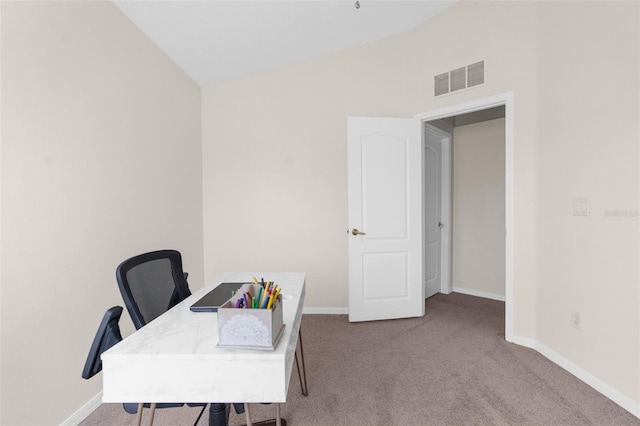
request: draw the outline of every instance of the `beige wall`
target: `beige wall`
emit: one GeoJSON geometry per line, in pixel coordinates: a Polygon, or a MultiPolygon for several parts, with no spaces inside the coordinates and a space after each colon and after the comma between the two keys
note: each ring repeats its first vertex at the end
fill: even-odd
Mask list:
{"type": "MultiPolygon", "coordinates": [[[[518,105],[520,114],[528,116],[517,129],[521,145],[517,176],[521,190],[531,193],[534,169],[531,163],[535,120],[535,54],[535,8],[532,4],[485,3],[454,6],[412,32],[350,50],[216,85],[203,88],[203,173],[205,246],[205,276],[209,278],[226,269],[302,270],[308,273],[307,307],[345,308],[347,304],[347,183],[346,116],[386,116],[405,117],[445,106],[512,90],[528,100],[518,105]],[[432,75],[479,60],[487,60],[491,84],[461,93],[434,100],[432,94],[432,75]],[[443,38],[441,34],[449,32],[452,26],[465,25],[482,35],[473,39],[443,38]],[[503,36],[505,32],[518,35],[518,44],[503,36]],[[480,14],[485,18],[481,24],[476,18],[480,14]]],[[[535,268],[526,261],[517,272],[522,283],[516,295],[519,312],[515,328],[521,333],[530,334],[535,326],[534,294],[535,268]]],[[[531,235],[533,216],[525,213],[516,224],[518,234],[526,238],[531,235]]],[[[522,212],[531,212],[532,199],[519,199],[522,212]]],[[[525,256],[532,248],[527,244],[520,249],[525,256]]]]}
{"type": "Polygon", "coordinates": [[[454,291],[481,295],[504,300],[505,292],[505,119],[497,119],[456,127],[453,131],[453,176],[452,180],[453,192],[452,280],[454,291]]]}
{"type": "MultiPolygon", "coordinates": [[[[412,32],[356,48],[202,89],[202,112],[199,89],[108,2],[0,2],[2,76],[1,135],[0,350],[0,424],[59,424],[100,390],[100,378],[85,382],[79,374],[100,316],[108,306],[122,304],[114,279],[114,267],[126,256],[164,246],[182,250],[193,288],[223,270],[295,270],[308,272],[307,307],[340,308],[347,307],[347,268],[346,117],[350,115],[404,117],[508,91],[514,92],[515,243],[514,334],[523,341],[539,342],[638,406],[640,399],[640,350],[638,217],[605,217],[605,210],[638,211],[639,181],[638,123],[640,6],[637,2],[460,2],[412,32]],[[432,75],[483,59],[487,62],[487,85],[433,100],[432,75]],[[591,217],[572,217],[571,204],[574,197],[590,197],[591,217]],[[581,313],[580,331],[570,326],[571,311],[581,313]]],[[[132,329],[125,314],[125,329],[132,329]]]]}
{"type": "MultiPolygon", "coordinates": [[[[176,248],[183,253],[192,286],[201,287],[203,276],[202,241],[200,89],[109,2],[2,2],[1,32],[2,89],[1,238],[1,389],[2,393],[0,425],[59,425],[101,391],[101,376],[87,382],[79,377],[90,345],[104,310],[114,305],[123,305],[113,273],[119,262],[132,255],[160,248],[176,248]]],[[[127,333],[133,328],[126,312],[121,323],[127,333]]]]}
{"type": "Polygon", "coordinates": [[[545,31],[539,32],[539,97],[538,148],[539,158],[538,185],[540,196],[537,221],[540,230],[537,251],[537,261],[540,274],[537,284],[538,302],[538,339],[597,377],[604,378],[613,387],[637,402],[640,398],[640,342],[638,236],[639,173],[638,150],[640,137],[638,120],[640,116],[639,99],[639,3],[586,2],[575,6],[561,2],[542,2],[538,10],[538,18],[545,31]],[[573,198],[589,198],[591,212],[589,217],[572,216],[573,198]],[[579,312],[582,324],[580,332],[569,325],[572,312],[579,312]],[[607,217],[607,211],[635,210],[635,216],[607,217]],[[578,6],[580,19],[576,19],[578,6]]]}
{"type": "Polygon", "coordinates": [[[211,278],[220,271],[240,269],[299,270],[308,272],[306,307],[345,308],[347,304],[347,195],[346,116],[386,116],[405,117],[505,92],[514,92],[514,156],[515,240],[514,333],[520,342],[538,343],[606,385],[624,400],[637,406],[639,398],[638,250],[637,218],[603,219],[602,208],[638,208],[638,55],[638,2],[460,2],[411,32],[357,48],[203,88],[203,183],[205,278],[211,278]],[[484,59],[487,66],[487,85],[433,100],[432,75],[484,59]],[[591,196],[595,213],[585,221],[570,216],[572,196],[591,196]],[[570,310],[580,310],[584,327],[579,333],[570,326],[570,310]],[[612,69],[622,80],[611,87],[601,81],[612,69]],[[556,71],[562,78],[551,78],[556,71]]]}

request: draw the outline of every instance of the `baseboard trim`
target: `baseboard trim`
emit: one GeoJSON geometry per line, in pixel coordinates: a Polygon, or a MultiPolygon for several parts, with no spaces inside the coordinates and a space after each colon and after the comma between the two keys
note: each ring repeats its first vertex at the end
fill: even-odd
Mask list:
{"type": "MultiPolygon", "coordinates": [[[[514,335],[511,343],[532,349],[536,351],[554,363],[572,374],[635,416],[640,419],[640,402],[635,401],[623,394],[585,370],[545,345],[533,339],[523,337],[514,335]]],[[[60,426],[74,426],[79,424],[101,405],[102,401],[102,390],[63,422],[60,426]]],[[[303,314],[348,314],[348,308],[325,308],[308,307],[303,309],[303,314]]],[[[454,292],[469,294],[459,291],[454,288],[454,292]]]]}
{"type": "Polygon", "coordinates": [[[98,408],[102,402],[102,391],[101,391],[92,398],[79,409],[68,418],[59,425],[61,426],[75,426],[79,424],[98,408]]]}
{"type": "Polygon", "coordinates": [[[533,349],[590,386],[638,418],[640,418],[640,402],[635,401],[615,389],[606,383],[564,357],[545,345],[535,340],[518,336],[514,336],[513,343],[533,349]]]}
{"type": "Polygon", "coordinates": [[[303,314],[328,314],[343,315],[349,313],[348,308],[343,308],[321,307],[303,307],[303,314]]]}
{"type": "Polygon", "coordinates": [[[484,298],[501,301],[504,302],[506,299],[504,295],[495,294],[491,293],[485,292],[459,287],[453,287],[453,292],[484,298]]]}

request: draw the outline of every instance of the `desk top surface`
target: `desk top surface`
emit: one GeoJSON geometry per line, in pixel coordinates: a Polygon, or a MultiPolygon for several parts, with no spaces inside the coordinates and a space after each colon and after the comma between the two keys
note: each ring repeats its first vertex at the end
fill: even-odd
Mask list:
{"type": "Polygon", "coordinates": [[[200,356],[198,357],[235,358],[239,356],[250,357],[282,356],[291,337],[291,329],[303,294],[305,277],[304,273],[226,273],[194,293],[188,298],[128,337],[118,344],[104,353],[102,359],[106,360],[115,358],[162,357],[200,356]],[[265,351],[237,350],[217,347],[218,339],[218,327],[217,312],[191,312],[190,306],[222,282],[251,282],[253,276],[276,282],[282,289],[283,321],[286,325],[282,339],[274,351],[265,351]]]}
{"type": "Polygon", "coordinates": [[[214,401],[281,402],[285,399],[300,325],[305,289],[305,273],[282,273],[256,272],[252,273],[226,273],[195,292],[188,298],[108,350],[103,353],[103,402],[165,402],[214,401]],[[219,284],[223,282],[240,282],[251,281],[253,276],[275,282],[282,290],[283,322],[285,326],[282,337],[274,351],[219,348],[217,312],[191,312],[190,306],[219,284]],[[253,392],[248,392],[247,386],[237,386],[237,391],[232,392],[231,382],[238,382],[243,370],[254,379],[253,392]],[[269,370],[270,374],[262,374],[262,370],[269,370]],[[230,399],[222,397],[230,393],[230,399]],[[212,376],[218,384],[213,385],[212,376]]]}

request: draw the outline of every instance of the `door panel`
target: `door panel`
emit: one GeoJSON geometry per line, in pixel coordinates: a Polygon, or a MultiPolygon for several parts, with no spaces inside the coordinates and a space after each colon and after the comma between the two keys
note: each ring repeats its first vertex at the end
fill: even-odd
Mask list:
{"type": "Polygon", "coordinates": [[[398,119],[351,117],[348,123],[349,201],[349,321],[359,321],[419,316],[424,315],[424,304],[422,278],[422,215],[421,144],[420,121],[412,119],[398,119]],[[355,228],[365,234],[352,235],[355,228]]]}
{"type": "Polygon", "coordinates": [[[363,264],[364,280],[367,284],[364,288],[364,295],[363,300],[366,302],[384,299],[399,298],[404,299],[408,296],[407,277],[408,261],[406,253],[402,252],[396,253],[368,253],[363,255],[363,264]],[[399,285],[388,285],[395,280],[399,285]]]}
{"type": "Polygon", "coordinates": [[[407,157],[407,148],[405,140],[395,135],[378,133],[369,135],[363,135],[361,140],[362,158],[362,202],[363,224],[368,234],[368,240],[372,241],[376,239],[405,239],[407,232],[407,176],[404,168],[407,157]]]}
{"type": "Polygon", "coordinates": [[[425,277],[424,288],[425,298],[430,297],[440,292],[441,288],[440,259],[441,248],[440,223],[440,214],[441,186],[440,182],[441,170],[441,144],[440,139],[427,131],[425,135],[424,185],[425,189],[424,210],[425,220],[424,224],[425,230],[425,277]]]}

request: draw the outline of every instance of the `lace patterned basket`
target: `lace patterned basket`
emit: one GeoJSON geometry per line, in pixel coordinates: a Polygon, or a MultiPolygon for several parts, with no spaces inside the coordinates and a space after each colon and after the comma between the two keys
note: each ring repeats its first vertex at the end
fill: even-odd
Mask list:
{"type": "Polygon", "coordinates": [[[245,284],[238,290],[234,296],[218,308],[217,314],[218,318],[219,347],[230,348],[266,350],[275,350],[284,330],[281,295],[275,300],[271,309],[253,309],[235,308],[236,302],[246,291],[253,299],[258,293],[260,285],[245,284]]]}

